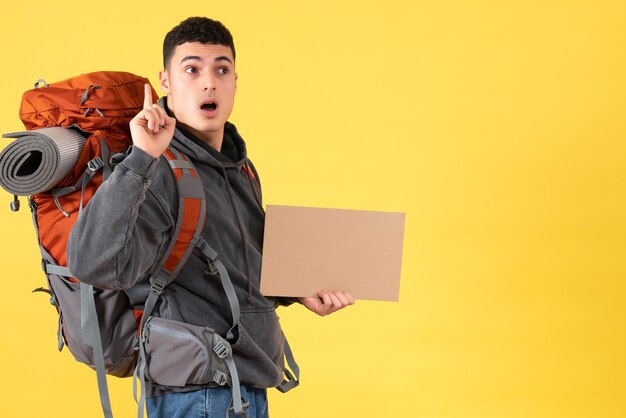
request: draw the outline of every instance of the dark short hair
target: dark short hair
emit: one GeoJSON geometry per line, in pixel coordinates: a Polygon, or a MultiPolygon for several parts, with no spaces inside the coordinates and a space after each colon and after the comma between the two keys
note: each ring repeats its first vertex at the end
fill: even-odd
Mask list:
{"type": "Polygon", "coordinates": [[[212,44],[230,47],[234,58],[235,58],[235,49],[232,36],[228,29],[220,22],[204,17],[190,17],[182,22],[167,33],[164,40],[163,47],[163,65],[166,70],[177,46],[189,42],[199,42],[203,44],[212,44]]]}

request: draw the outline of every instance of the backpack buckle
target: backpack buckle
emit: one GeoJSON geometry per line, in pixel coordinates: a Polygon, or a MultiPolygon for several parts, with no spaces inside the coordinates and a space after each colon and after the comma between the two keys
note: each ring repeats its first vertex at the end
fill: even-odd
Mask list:
{"type": "Polygon", "coordinates": [[[213,350],[217,356],[222,359],[228,356],[230,352],[229,348],[221,341],[219,341],[214,345],[213,350]]]}
{"type": "MultiPolygon", "coordinates": [[[[242,398],[243,403],[242,401],[243,414],[245,414],[248,407],[249,407],[249,401],[245,400],[246,399],[242,398]]],[[[229,404],[229,410],[227,411],[236,413],[234,407],[235,406],[230,406],[229,404]]],[[[231,401],[231,405],[232,405],[232,399],[231,401]]],[[[244,416],[245,417],[247,415],[244,415],[244,416]]],[[[238,415],[239,417],[239,414],[238,415]]]]}
{"type": "Polygon", "coordinates": [[[208,268],[209,269],[205,270],[205,276],[208,277],[212,276],[216,276],[219,272],[215,265],[211,260],[207,260],[208,268]]]}
{"type": "Polygon", "coordinates": [[[216,370],[212,378],[218,385],[223,386],[227,383],[228,379],[226,374],[218,370],[216,370]]]}
{"type": "Polygon", "coordinates": [[[104,162],[101,157],[98,156],[87,163],[87,167],[86,172],[89,175],[91,175],[101,168],[105,166],[104,162]]]}
{"type": "Polygon", "coordinates": [[[156,279],[151,285],[150,291],[156,294],[157,296],[161,294],[166,284],[163,280],[156,279]]]}

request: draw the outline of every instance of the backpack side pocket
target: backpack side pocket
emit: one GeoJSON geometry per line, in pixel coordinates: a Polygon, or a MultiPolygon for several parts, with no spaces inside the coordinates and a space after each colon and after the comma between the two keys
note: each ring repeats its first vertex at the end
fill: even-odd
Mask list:
{"type": "MultiPolygon", "coordinates": [[[[95,289],[95,300],[102,342],[105,369],[106,373],[120,377],[127,377],[132,375],[137,356],[134,348],[137,340],[137,323],[132,313],[127,297],[123,292],[110,290],[95,289]]],[[[66,345],[77,361],[84,363],[94,369],[95,365],[93,349],[83,343],[81,331],[81,298],[80,283],[72,282],[64,277],[53,274],[48,274],[49,285],[57,302],[62,319],[61,326],[66,345]]]]}
{"type": "Polygon", "coordinates": [[[150,316],[145,325],[144,336],[144,347],[146,355],[146,378],[151,381],[160,385],[178,387],[183,387],[187,385],[202,385],[214,382],[221,385],[225,383],[224,377],[228,375],[228,370],[222,358],[226,349],[230,353],[230,345],[211,328],[198,326],[178,321],[150,316]]]}

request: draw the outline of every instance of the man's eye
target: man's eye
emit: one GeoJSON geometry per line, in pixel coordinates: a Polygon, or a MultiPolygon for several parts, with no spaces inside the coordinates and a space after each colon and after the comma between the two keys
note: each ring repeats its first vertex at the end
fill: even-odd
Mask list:
{"type": "Polygon", "coordinates": [[[229,71],[230,70],[226,67],[221,67],[218,69],[218,73],[221,74],[227,74],[229,71]]]}
{"type": "Polygon", "coordinates": [[[187,67],[186,69],[185,67],[185,72],[190,73],[196,73],[197,71],[198,70],[194,67],[187,67]]]}

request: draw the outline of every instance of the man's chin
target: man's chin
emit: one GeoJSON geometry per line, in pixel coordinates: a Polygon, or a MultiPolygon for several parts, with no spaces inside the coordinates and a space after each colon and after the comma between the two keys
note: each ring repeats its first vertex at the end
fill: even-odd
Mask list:
{"type": "Polygon", "coordinates": [[[199,138],[205,141],[208,139],[214,140],[218,140],[217,136],[223,135],[225,121],[221,121],[216,119],[212,119],[208,124],[206,120],[199,123],[187,124],[179,121],[179,123],[183,129],[193,134],[199,138]]]}

